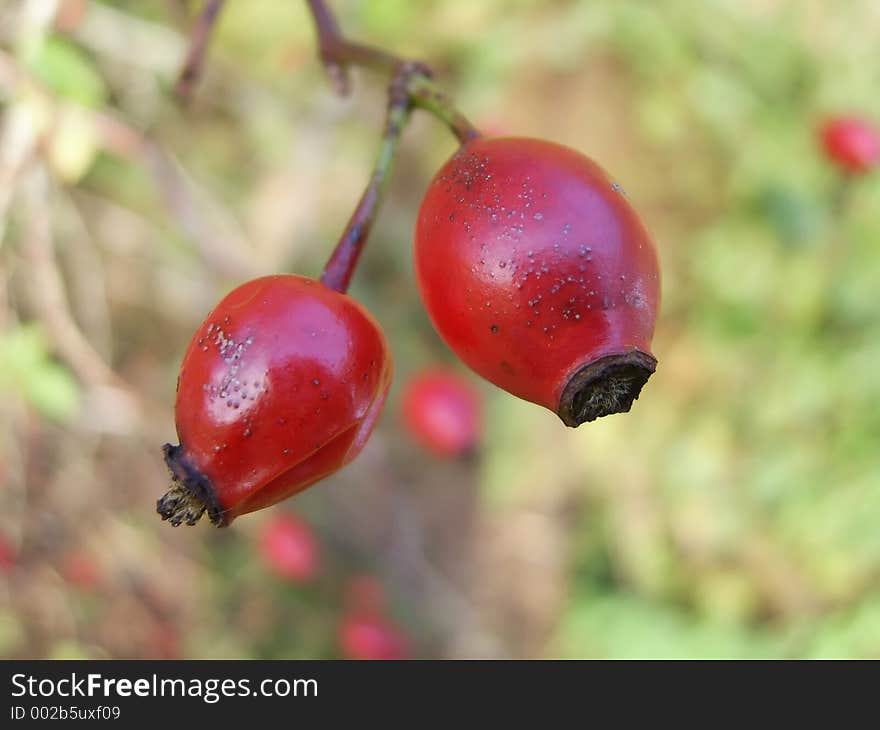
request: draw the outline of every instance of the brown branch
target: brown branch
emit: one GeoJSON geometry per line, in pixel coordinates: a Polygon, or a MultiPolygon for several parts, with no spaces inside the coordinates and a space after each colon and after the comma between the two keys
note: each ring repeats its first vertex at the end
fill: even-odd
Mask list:
{"type": "MultiPolygon", "coordinates": [[[[379,210],[390,173],[399,140],[413,108],[423,108],[445,123],[463,145],[480,134],[451,102],[450,98],[435,86],[431,69],[422,62],[403,58],[379,48],[351,41],[342,32],[336,18],[324,0],[307,0],[318,38],[318,53],[339,92],[345,94],[349,89],[348,68],[355,65],[391,73],[386,121],[377,162],[369,182],[321,277],[326,285],[339,291],[346,291],[357,262],[379,210]]],[[[223,4],[222,0],[208,0],[193,30],[189,52],[177,86],[177,96],[187,100],[200,73],[209,37],[223,4]]]]}
{"type": "Polygon", "coordinates": [[[407,82],[405,86],[410,103],[429,112],[446,124],[462,144],[481,135],[478,131],[453,104],[450,98],[433,83],[434,72],[424,62],[404,58],[375,47],[351,41],[343,34],[336,19],[325,0],[307,0],[318,36],[319,56],[330,74],[338,91],[344,94],[348,89],[347,69],[351,66],[361,66],[381,71],[396,73],[403,68],[409,69],[407,82]]]}
{"type": "Polygon", "coordinates": [[[186,103],[191,99],[194,88],[201,77],[204,59],[213,29],[217,21],[224,4],[225,0],[207,0],[195,23],[190,40],[190,45],[185,62],[176,84],[174,94],[181,102],[186,103]]]}
{"type": "Polygon", "coordinates": [[[343,34],[336,19],[324,0],[307,0],[318,36],[319,55],[340,93],[348,93],[347,69],[354,64],[393,73],[389,87],[386,119],[378,157],[370,180],[323,272],[321,280],[327,286],[342,292],[346,291],[381,204],[390,174],[399,140],[414,106],[427,110],[446,123],[462,144],[478,136],[478,132],[433,83],[431,69],[420,61],[408,60],[380,49],[350,41],[343,34]]]}

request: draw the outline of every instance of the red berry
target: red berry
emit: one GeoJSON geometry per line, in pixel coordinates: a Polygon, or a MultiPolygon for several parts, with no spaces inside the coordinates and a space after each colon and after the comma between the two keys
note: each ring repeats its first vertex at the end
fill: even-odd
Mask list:
{"type": "Polygon", "coordinates": [[[880,164],[880,131],[865,120],[854,117],[835,117],[826,121],[820,131],[821,142],[829,159],[846,171],[852,173],[865,173],[880,164]]]}
{"type": "Polygon", "coordinates": [[[101,574],[94,562],[87,554],[80,550],[74,550],[64,556],[61,567],[62,574],[66,581],[80,590],[89,591],[96,589],[101,584],[101,574]]]}
{"type": "Polygon", "coordinates": [[[162,622],[156,624],[149,633],[148,638],[149,649],[147,658],[158,659],[177,659],[181,658],[181,637],[175,626],[162,622]]]}
{"type": "Polygon", "coordinates": [[[420,291],[434,325],[447,343],[474,371],[513,394],[551,409],[570,427],[608,414],[628,411],[657,364],[649,349],[659,301],[659,269],[654,243],[620,187],[595,163],[571,148],[540,140],[517,138],[478,138],[461,147],[434,178],[421,205],[416,228],[415,263],[420,291]]]}
{"type": "Polygon", "coordinates": [[[271,570],[281,577],[296,582],[306,582],[313,578],[319,566],[319,547],[311,528],[301,520],[290,514],[276,515],[264,525],[259,537],[259,547],[261,555],[271,570]]]}
{"type": "Polygon", "coordinates": [[[0,574],[9,573],[14,568],[16,561],[16,552],[11,543],[6,540],[3,536],[0,536],[0,574]]]}
{"type": "Polygon", "coordinates": [[[479,395],[467,381],[453,372],[436,369],[419,373],[406,384],[402,400],[403,415],[410,432],[422,445],[440,456],[454,456],[466,453],[476,445],[479,437],[481,416],[479,395]]]}
{"type": "Polygon", "coordinates": [[[339,642],[341,654],[346,658],[360,660],[384,660],[405,659],[408,653],[408,642],[403,634],[378,613],[366,611],[357,611],[346,616],[339,627],[339,642]]]}
{"type": "Polygon", "coordinates": [[[362,449],[377,420],[386,397],[393,368],[388,344],[378,324],[357,301],[314,280],[294,275],[276,275],[249,281],[226,296],[198,329],[183,360],[179,377],[175,414],[180,446],[165,445],[165,457],[175,483],[158,504],[159,513],[174,524],[194,524],[206,509],[215,525],[227,525],[237,516],[275,504],[321,480],[351,461],[362,449]]]}

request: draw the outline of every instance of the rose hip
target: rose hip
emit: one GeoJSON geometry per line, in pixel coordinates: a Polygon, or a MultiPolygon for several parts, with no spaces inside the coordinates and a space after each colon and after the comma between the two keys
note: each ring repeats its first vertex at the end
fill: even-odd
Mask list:
{"type": "Polygon", "coordinates": [[[465,144],[436,174],[420,206],[415,239],[415,265],[420,292],[432,322],[449,347],[476,372],[508,392],[553,410],[569,427],[629,409],[657,365],[650,348],[659,301],[659,266],[652,239],[621,188],[597,164],[573,149],[542,140],[506,137],[476,139],[465,144]]]}

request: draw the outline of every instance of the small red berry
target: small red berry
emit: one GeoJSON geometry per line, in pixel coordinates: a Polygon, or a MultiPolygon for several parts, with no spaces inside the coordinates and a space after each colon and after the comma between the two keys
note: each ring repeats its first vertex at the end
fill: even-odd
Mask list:
{"type": "Polygon", "coordinates": [[[0,574],[10,573],[15,566],[17,556],[16,552],[11,543],[2,536],[0,536],[0,574]]]}
{"type": "Polygon", "coordinates": [[[827,157],[844,170],[850,173],[863,174],[880,165],[880,130],[866,121],[856,117],[835,117],[826,121],[820,129],[820,137],[827,157]]]}
{"type": "Polygon", "coordinates": [[[410,432],[424,447],[441,456],[458,456],[466,453],[474,447],[479,439],[481,422],[481,411],[479,394],[466,380],[454,372],[437,369],[420,372],[407,382],[403,395],[402,406],[404,418],[410,432]]]}
{"type": "Polygon", "coordinates": [[[264,525],[259,537],[259,550],[264,560],[271,570],[282,578],[296,582],[307,582],[313,578],[319,568],[319,545],[310,527],[300,519],[290,514],[282,514],[273,517],[264,525]]]}
{"type": "Polygon", "coordinates": [[[65,580],[74,587],[83,591],[91,591],[99,587],[102,581],[101,574],[94,562],[87,554],[80,550],[73,550],[64,556],[61,567],[61,573],[65,580]]]}
{"type": "Polygon", "coordinates": [[[335,472],[357,456],[372,431],[385,400],[393,369],[389,348],[379,325],[358,302],[311,279],[293,275],[266,276],[243,284],[225,297],[198,329],[183,360],[179,376],[175,414],[180,446],[165,445],[165,458],[172,475],[173,487],[157,504],[158,513],[173,524],[194,524],[206,510],[215,526],[227,525],[237,516],[275,504],[335,472]]]}
{"type": "Polygon", "coordinates": [[[339,644],[341,653],[346,659],[365,660],[386,660],[405,659],[408,654],[408,643],[406,637],[394,626],[378,613],[367,611],[357,611],[347,615],[339,626],[339,644]]]}
{"type": "Polygon", "coordinates": [[[154,625],[148,635],[148,658],[169,660],[181,658],[181,638],[180,634],[176,628],[170,624],[161,622],[154,625]]]}
{"type": "Polygon", "coordinates": [[[657,364],[649,350],[659,301],[659,269],[654,243],[621,188],[594,162],[571,148],[540,140],[520,138],[478,138],[462,146],[433,179],[420,207],[415,238],[415,261],[418,284],[429,315],[441,336],[458,356],[480,375],[515,395],[554,410],[569,427],[612,413],[628,411],[657,364]]]}

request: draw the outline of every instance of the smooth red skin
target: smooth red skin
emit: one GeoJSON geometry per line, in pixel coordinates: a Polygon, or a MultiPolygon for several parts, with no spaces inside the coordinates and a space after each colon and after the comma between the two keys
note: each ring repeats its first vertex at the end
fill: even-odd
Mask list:
{"type": "Polygon", "coordinates": [[[358,611],[345,616],[339,628],[339,642],[341,654],[347,659],[362,660],[394,660],[407,658],[408,644],[406,637],[380,614],[367,611],[358,611]]]}
{"type": "Polygon", "coordinates": [[[865,173],[880,165],[880,130],[861,119],[853,117],[837,117],[827,121],[820,130],[820,136],[826,155],[835,163],[848,172],[859,174],[865,173]]]}
{"type": "Polygon", "coordinates": [[[394,366],[384,334],[369,313],[355,300],[306,277],[279,275],[256,279],[241,286],[226,296],[198,329],[185,356],[179,376],[176,409],[177,431],[186,456],[211,482],[227,523],[236,517],[279,502],[331,474],[355,458],[371,433],[386,398],[394,366]]]}
{"type": "Polygon", "coordinates": [[[478,393],[466,380],[454,373],[438,369],[422,371],[408,381],[403,394],[402,407],[405,422],[411,435],[426,448],[440,456],[446,457],[460,455],[477,444],[481,428],[481,406],[478,393]]]}
{"type": "Polygon", "coordinates": [[[638,349],[649,354],[659,300],[659,269],[656,251],[648,232],[620,189],[597,164],[571,148],[540,140],[521,138],[479,138],[462,147],[433,178],[418,214],[415,247],[415,266],[420,291],[434,326],[453,351],[476,372],[512,394],[557,411],[564,386],[578,369],[600,357],[638,349]]]}
{"type": "Polygon", "coordinates": [[[259,548],[261,556],[272,571],[281,578],[295,582],[306,582],[312,579],[318,571],[320,559],[320,551],[318,543],[310,527],[303,521],[291,515],[283,514],[272,518],[264,525],[259,537],[259,548]]]}

